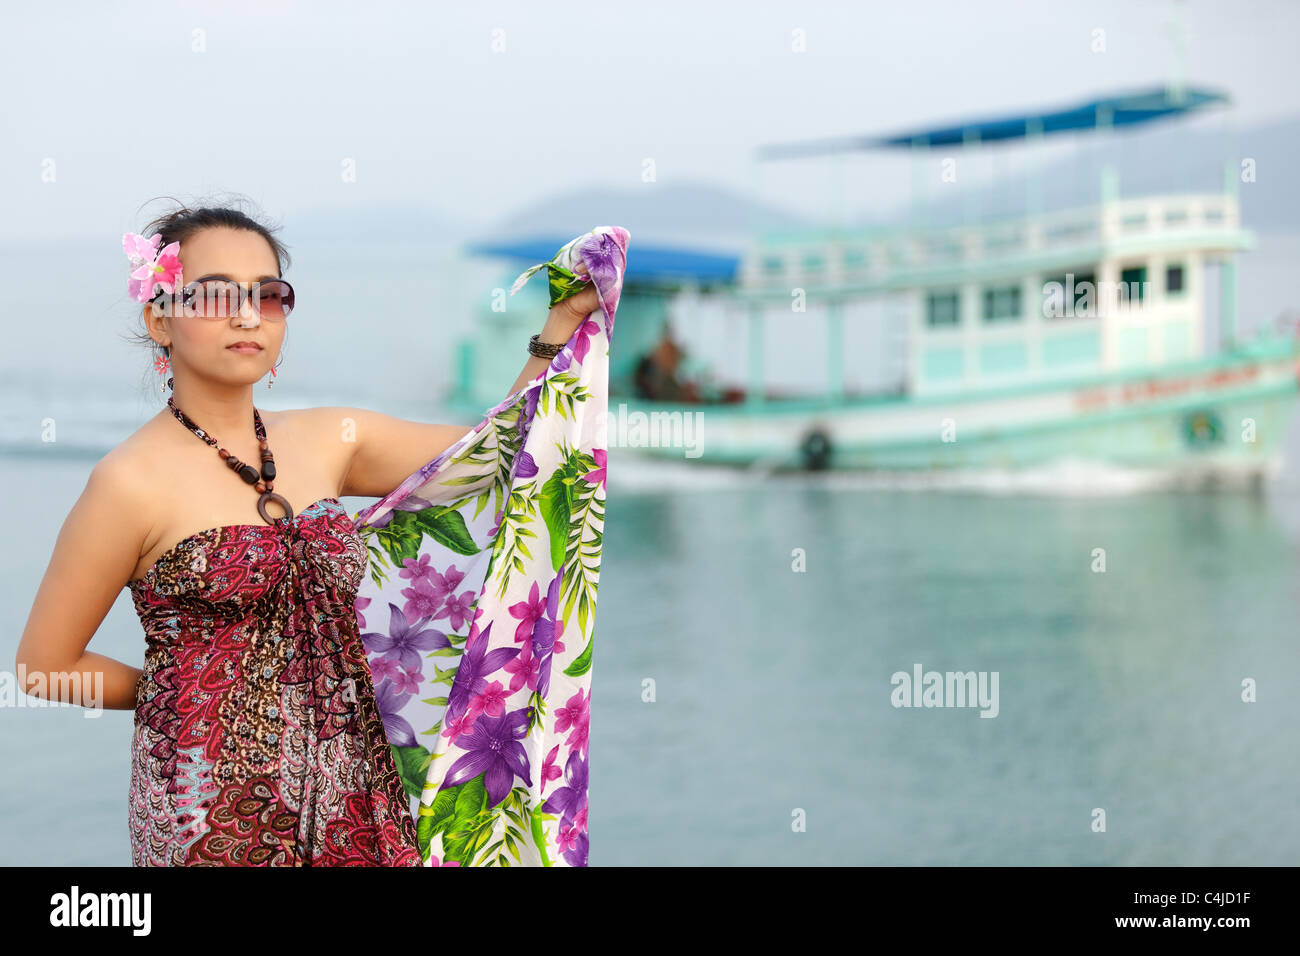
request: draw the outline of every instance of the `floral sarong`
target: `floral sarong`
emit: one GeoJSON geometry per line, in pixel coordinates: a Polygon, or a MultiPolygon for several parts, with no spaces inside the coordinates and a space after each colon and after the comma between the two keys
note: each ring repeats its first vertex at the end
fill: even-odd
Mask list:
{"type": "Polygon", "coordinates": [[[604,520],[609,348],[626,265],[627,229],[604,226],[568,242],[550,262],[533,266],[515,280],[512,295],[537,271],[546,269],[552,306],[594,281],[602,306],[584,321],[542,375],[491,409],[479,424],[381,500],[357,513],[353,522],[369,548],[370,574],[359,587],[356,608],[383,723],[415,815],[420,849],[426,865],[586,865],[590,702],[596,598],[604,520]],[[582,261],[589,279],[574,271],[582,261]]]}

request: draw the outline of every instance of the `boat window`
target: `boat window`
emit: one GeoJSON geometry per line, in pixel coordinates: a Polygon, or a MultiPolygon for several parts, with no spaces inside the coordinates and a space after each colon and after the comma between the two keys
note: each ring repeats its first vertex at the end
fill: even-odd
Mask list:
{"type": "Polygon", "coordinates": [[[1118,291],[1118,298],[1120,303],[1129,302],[1141,303],[1145,298],[1145,287],[1147,280],[1147,270],[1146,265],[1123,267],[1120,276],[1120,287],[1118,291]]]}
{"type": "Polygon", "coordinates": [[[866,264],[866,254],[865,250],[859,247],[846,248],[842,252],[842,261],[843,265],[846,270],[854,270],[864,268],[866,264]]]}
{"type": "Polygon", "coordinates": [[[1181,295],[1184,291],[1184,268],[1181,263],[1168,265],[1165,272],[1165,291],[1167,295],[1181,295]]]}
{"type": "Polygon", "coordinates": [[[953,327],[959,325],[959,297],[956,291],[932,292],[927,294],[927,309],[926,313],[927,325],[931,327],[953,327]]]}
{"type": "Polygon", "coordinates": [[[983,317],[985,322],[1012,321],[1021,319],[1021,287],[1017,285],[986,288],[983,293],[983,317]]]}

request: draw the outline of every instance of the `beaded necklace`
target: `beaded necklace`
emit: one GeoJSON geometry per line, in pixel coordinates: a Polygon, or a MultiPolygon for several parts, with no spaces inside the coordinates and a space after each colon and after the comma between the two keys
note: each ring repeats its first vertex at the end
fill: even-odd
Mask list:
{"type": "MultiPolygon", "coordinates": [[[[267,501],[276,501],[285,512],[284,517],[291,517],[293,512],[289,502],[282,496],[272,490],[276,471],[272,453],[269,448],[263,423],[255,406],[253,411],[255,431],[259,446],[261,462],[260,472],[232,455],[207,433],[196,425],[176,404],[173,395],[169,395],[167,404],[175,417],[192,432],[217,450],[220,457],[231,470],[261,493],[257,503],[258,513],[267,524],[275,524],[266,509],[267,501]]],[[[173,387],[173,379],[169,378],[167,384],[169,389],[173,387]]]]}

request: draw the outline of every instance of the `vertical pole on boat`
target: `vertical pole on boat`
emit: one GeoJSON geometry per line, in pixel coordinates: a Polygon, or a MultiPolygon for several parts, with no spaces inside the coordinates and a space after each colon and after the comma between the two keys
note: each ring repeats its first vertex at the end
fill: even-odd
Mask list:
{"type": "Polygon", "coordinates": [[[844,392],[843,308],[843,300],[837,295],[832,295],[827,305],[827,341],[828,345],[827,362],[828,396],[833,402],[843,398],[844,392]]]}
{"type": "Polygon", "coordinates": [[[832,208],[829,220],[837,229],[844,226],[847,221],[847,215],[844,199],[844,151],[836,151],[831,158],[831,188],[832,208]]]}
{"type": "MultiPolygon", "coordinates": [[[[832,293],[827,304],[826,330],[827,340],[827,379],[830,398],[835,401],[843,390],[843,363],[841,302],[838,296],[832,293]]],[[[837,259],[837,267],[829,269],[829,283],[839,283],[843,281],[838,264],[843,262],[845,232],[848,221],[847,204],[844,193],[845,185],[843,152],[836,152],[832,159],[832,185],[834,208],[832,221],[835,227],[833,232],[834,240],[831,252],[837,259]]]]}
{"type": "MultiPolygon", "coordinates": [[[[1026,218],[1032,220],[1043,212],[1043,177],[1041,165],[1036,171],[1031,164],[1026,175],[1026,218]]],[[[1041,117],[1030,117],[1026,124],[1026,140],[1027,152],[1031,158],[1036,148],[1041,143],[1043,135],[1043,125],[1041,117]]]]}
{"type": "MultiPolygon", "coordinates": [[[[477,338],[468,335],[458,341],[455,351],[455,380],[450,393],[451,401],[474,405],[478,404],[479,398],[475,391],[475,385],[479,381],[477,373],[477,338]]],[[[464,284],[453,284],[452,277],[456,270],[459,253],[449,248],[442,255],[438,270],[441,274],[442,290],[460,289],[464,284]]],[[[478,306],[472,299],[469,304],[472,311],[478,306]]]]}
{"type": "Polygon", "coordinates": [[[472,384],[475,378],[474,344],[473,340],[467,338],[458,342],[456,352],[456,377],[452,393],[453,400],[458,402],[469,403],[477,401],[472,392],[472,384]]]}
{"type": "MultiPolygon", "coordinates": [[[[929,189],[926,171],[934,174],[930,159],[929,137],[924,136],[912,137],[910,153],[912,169],[912,200],[911,221],[908,225],[909,230],[925,229],[929,224],[928,206],[920,192],[929,189]]],[[[913,379],[911,369],[916,347],[910,328],[911,319],[905,306],[902,322],[904,333],[900,336],[902,345],[900,360],[902,371],[902,386],[905,390],[911,388],[913,379]]],[[[885,324],[889,327],[895,327],[897,312],[887,297],[886,304],[885,324]]]]}
{"type": "Polygon", "coordinates": [[[1112,130],[1113,112],[1111,106],[1098,106],[1095,115],[1095,124],[1102,155],[1099,190],[1101,203],[1111,203],[1119,198],[1118,172],[1110,154],[1111,140],[1106,134],[1112,130]]]}
{"type": "MultiPolygon", "coordinates": [[[[1235,251],[1229,250],[1223,254],[1220,278],[1220,316],[1219,349],[1223,351],[1234,344],[1237,336],[1237,268],[1235,251]]],[[[1226,198],[1236,207],[1239,195],[1239,166],[1235,155],[1236,151],[1235,127],[1232,123],[1232,116],[1230,108],[1225,114],[1225,122],[1228,127],[1228,141],[1229,153],[1224,162],[1223,192],[1226,198]]]]}
{"type": "Polygon", "coordinates": [[[1100,350],[1103,369],[1109,370],[1117,360],[1118,335],[1112,310],[1115,304],[1113,289],[1119,274],[1114,258],[1112,225],[1115,221],[1108,206],[1118,198],[1118,185],[1115,167],[1109,160],[1109,140],[1103,140],[1102,132],[1111,128],[1112,112],[1110,106],[1097,106],[1094,127],[1099,141],[1097,153],[1101,160],[1099,179],[1098,233],[1103,251],[1102,258],[1097,267],[1099,324],[1100,350]]]}
{"type": "MultiPolygon", "coordinates": [[[[763,346],[762,335],[763,309],[760,295],[754,294],[740,297],[740,302],[745,311],[745,321],[748,356],[747,384],[744,400],[745,405],[759,405],[763,399],[763,373],[762,366],[763,346]]],[[[761,270],[766,223],[760,218],[765,214],[763,199],[763,161],[759,156],[751,154],[751,178],[752,198],[747,210],[751,248],[750,255],[759,262],[761,270]]]]}
{"type": "Polygon", "coordinates": [[[912,228],[928,226],[928,191],[929,185],[926,176],[929,170],[928,156],[929,158],[928,137],[915,137],[912,141],[910,154],[911,162],[911,218],[912,228]]]}
{"type": "MultiPolygon", "coordinates": [[[[1232,346],[1236,341],[1237,303],[1237,266],[1235,253],[1230,250],[1223,254],[1220,278],[1220,294],[1221,292],[1219,346],[1221,351],[1232,346]]],[[[1236,165],[1230,158],[1224,165],[1224,192],[1235,204],[1238,192],[1238,181],[1236,165]]]]}
{"type": "Polygon", "coordinates": [[[959,186],[962,192],[963,220],[965,225],[972,226],[978,217],[980,212],[978,202],[981,190],[973,183],[973,172],[974,160],[980,140],[978,129],[964,128],[962,136],[961,159],[966,161],[958,163],[963,167],[958,179],[965,176],[965,186],[959,186]]]}
{"type": "Polygon", "coordinates": [[[764,309],[760,297],[751,297],[749,304],[748,329],[748,385],[744,402],[751,406],[761,405],[764,401],[764,309]]]}
{"type": "Polygon", "coordinates": [[[1236,344],[1237,268],[1235,256],[1231,251],[1223,256],[1221,272],[1220,349],[1222,350],[1236,344]]]}

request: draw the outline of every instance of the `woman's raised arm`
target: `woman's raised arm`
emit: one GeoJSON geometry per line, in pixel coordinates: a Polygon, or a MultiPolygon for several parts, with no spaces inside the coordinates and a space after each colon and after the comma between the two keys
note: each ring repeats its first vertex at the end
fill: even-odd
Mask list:
{"type": "Polygon", "coordinates": [[[444,451],[473,426],[424,423],[407,420],[362,408],[336,407],[317,411],[337,421],[339,433],[345,443],[351,440],[351,453],[340,495],[383,497],[398,487],[403,480],[444,451]]]}
{"type": "MultiPolygon", "coordinates": [[[[341,494],[381,497],[392,491],[406,478],[447,449],[474,426],[419,423],[363,409],[338,407],[319,411],[337,418],[341,435],[351,435],[354,443],[341,494]]],[[[590,286],[551,308],[538,339],[545,343],[566,344],[580,324],[600,305],[594,286],[590,286]]],[[[517,379],[503,398],[516,393],[548,368],[551,359],[530,355],[517,379]]]]}

